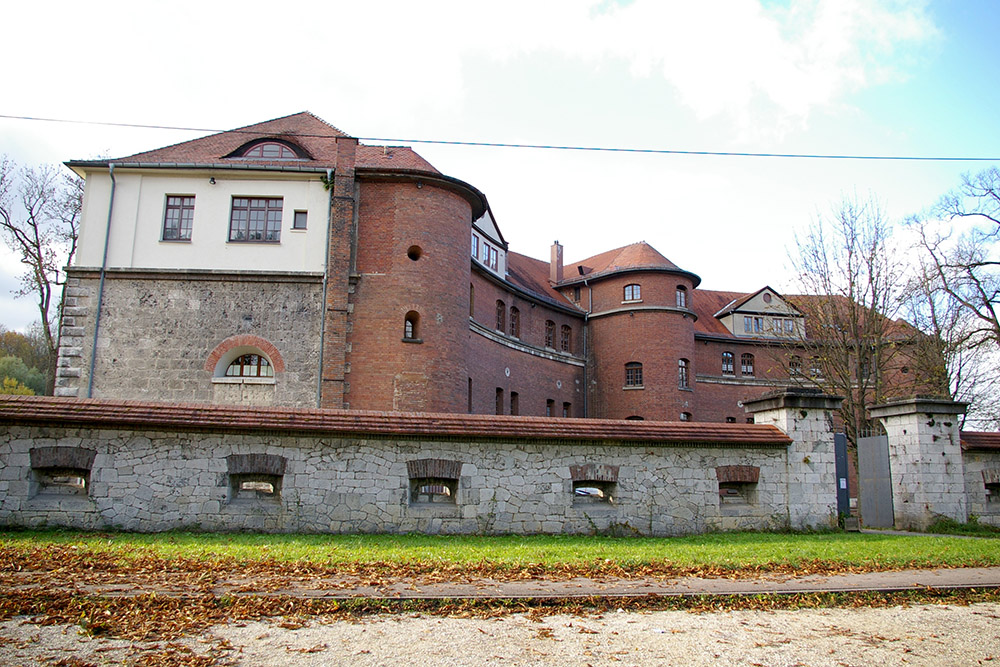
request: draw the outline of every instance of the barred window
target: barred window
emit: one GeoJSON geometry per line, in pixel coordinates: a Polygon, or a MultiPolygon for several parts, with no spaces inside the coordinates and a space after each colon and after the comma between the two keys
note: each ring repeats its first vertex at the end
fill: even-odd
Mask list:
{"type": "Polygon", "coordinates": [[[754,376],[755,372],[754,365],[754,354],[745,353],[741,355],[741,374],[747,376],[754,376]]]}
{"type": "Polygon", "coordinates": [[[685,389],[689,388],[689,361],[686,359],[679,359],[678,364],[678,388],[685,389]]]}
{"type": "Polygon", "coordinates": [[[571,328],[567,325],[562,325],[560,332],[560,349],[567,353],[571,352],[571,328]]]}
{"type": "Polygon", "coordinates": [[[726,351],[722,353],[722,375],[734,375],[734,353],[726,351]]]}
{"type": "Polygon", "coordinates": [[[510,335],[516,338],[520,338],[520,322],[519,309],[512,306],[510,309],[510,335]]]}
{"type": "Polygon", "coordinates": [[[496,321],[495,330],[502,332],[505,330],[505,326],[506,306],[502,300],[496,300],[496,321]]]}
{"type": "Polygon", "coordinates": [[[550,320],[546,320],[545,325],[545,340],[544,345],[548,348],[554,348],[555,327],[555,323],[550,320]]]}

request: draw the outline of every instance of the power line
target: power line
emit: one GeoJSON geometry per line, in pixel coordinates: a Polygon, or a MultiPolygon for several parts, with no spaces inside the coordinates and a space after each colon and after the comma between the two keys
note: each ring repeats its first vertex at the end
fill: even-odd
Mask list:
{"type": "MultiPolygon", "coordinates": [[[[690,156],[766,158],[848,160],[887,161],[970,162],[1000,162],[1000,157],[872,155],[753,152],[692,150],[619,147],[513,143],[377,137],[354,137],[361,141],[371,141],[387,143],[405,143],[453,146],[574,151],[690,156]]],[[[148,124],[124,123],[49,118],[0,114],[0,118],[30,121],[176,131],[216,133],[242,133],[256,135],[260,133],[252,130],[228,130],[148,124]]],[[[313,137],[328,137],[324,135],[304,133],[296,136],[313,137]]]]}

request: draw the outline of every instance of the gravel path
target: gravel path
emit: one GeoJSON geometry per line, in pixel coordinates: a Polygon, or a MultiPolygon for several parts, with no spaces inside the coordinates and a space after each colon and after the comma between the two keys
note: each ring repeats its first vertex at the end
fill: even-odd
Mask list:
{"type": "Polygon", "coordinates": [[[1000,660],[1000,604],[984,603],[966,606],[932,605],[870,609],[823,609],[772,611],[608,613],[601,617],[549,616],[536,621],[521,613],[490,620],[423,616],[382,616],[354,622],[329,622],[314,618],[303,626],[279,619],[214,627],[202,635],[172,642],[138,643],[81,636],[77,626],[40,626],[17,619],[0,623],[0,665],[51,665],[58,660],[69,666],[130,664],[141,658],[148,664],[191,664],[172,661],[203,655],[213,656],[222,664],[308,667],[314,665],[550,665],[811,665],[973,665],[1000,660]]]}

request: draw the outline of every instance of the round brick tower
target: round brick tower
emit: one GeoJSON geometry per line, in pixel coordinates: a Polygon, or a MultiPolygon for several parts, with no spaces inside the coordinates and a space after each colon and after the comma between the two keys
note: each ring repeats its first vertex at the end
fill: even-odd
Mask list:
{"type": "Polygon", "coordinates": [[[446,412],[466,411],[470,260],[469,253],[471,221],[486,209],[484,196],[466,183],[438,175],[371,174],[358,177],[359,201],[355,267],[351,280],[347,340],[347,391],[344,401],[353,409],[446,412]]]}
{"type": "Polygon", "coordinates": [[[580,285],[589,311],[590,393],[592,417],[617,419],[634,418],[675,421],[684,419],[697,420],[698,414],[694,388],[695,359],[694,324],[696,316],[691,307],[691,298],[701,278],[677,267],[644,242],[606,253],[613,256],[606,266],[586,267],[572,286],[580,285]]]}

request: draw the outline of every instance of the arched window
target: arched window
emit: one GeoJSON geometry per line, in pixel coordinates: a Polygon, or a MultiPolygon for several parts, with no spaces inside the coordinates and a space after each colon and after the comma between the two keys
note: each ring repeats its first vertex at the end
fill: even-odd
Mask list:
{"type": "Polygon", "coordinates": [[[404,322],[404,340],[419,340],[419,314],[415,311],[411,311],[406,314],[404,322]]]}
{"type": "Polygon", "coordinates": [[[810,375],[817,378],[823,376],[822,365],[821,360],[819,356],[813,356],[810,360],[810,375]]]}
{"type": "Polygon", "coordinates": [[[630,362],[625,364],[625,387],[639,387],[643,386],[643,375],[642,364],[638,362],[630,362]]]}
{"type": "Polygon", "coordinates": [[[502,300],[496,300],[496,321],[495,330],[502,332],[505,330],[505,326],[506,306],[502,300]]]}
{"type": "Polygon", "coordinates": [[[554,341],[555,337],[555,323],[550,320],[546,320],[545,325],[545,340],[544,344],[546,348],[553,348],[554,350],[555,345],[554,341]]]}
{"type": "Polygon", "coordinates": [[[562,325],[560,332],[560,349],[565,352],[570,353],[571,351],[571,328],[567,325],[562,325]]]}
{"type": "Polygon", "coordinates": [[[680,421],[685,421],[685,422],[693,420],[692,419],[692,414],[689,412],[683,412],[681,413],[680,414],[680,421]]]}
{"type": "Polygon", "coordinates": [[[678,364],[678,388],[685,389],[689,388],[689,361],[686,359],[679,359],[678,364]]]}
{"type": "Polygon", "coordinates": [[[282,143],[274,142],[262,142],[254,145],[242,153],[242,157],[249,158],[272,160],[283,160],[298,159],[299,157],[292,149],[282,143]]]}
{"type": "Polygon", "coordinates": [[[267,358],[259,354],[245,354],[238,357],[231,362],[227,368],[225,374],[226,377],[274,377],[274,370],[267,358]]]}
{"type": "Polygon", "coordinates": [[[636,415],[632,415],[627,417],[626,416],[626,420],[635,421],[643,421],[644,417],[636,415]]]}
{"type": "Polygon", "coordinates": [[[754,376],[755,372],[754,365],[754,354],[745,353],[741,355],[741,374],[747,376],[754,376]]]}
{"type": "Polygon", "coordinates": [[[687,292],[686,287],[682,285],[678,285],[676,289],[676,303],[677,307],[682,308],[687,308],[687,292]]]}
{"type": "Polygon", "coordinates": [[[474,285],[470,284],[469,310],[469,314],[470,318],[474,317],[475,311],[475,292],[474,285]]]}
{"type": "Polygon", "coordinates": [[[722,354],[722,375],[734,375],[734,353],[725,350],[722,354]]]}
{"type": "Polygon", "coordinates": [[[641,300],[641,288],[639,284],[629,284],[624,287],[623,301],[634,301],[641,300]]]}
{"type": "Polygon", "coordinates": [[[510,335],[516,338],[520,338],[520,322],[519,309],[512,306],[510,309],[510,335]]]}

